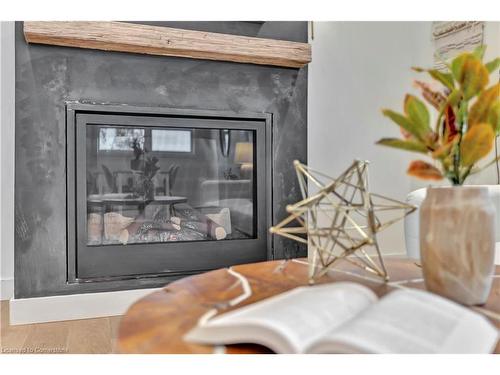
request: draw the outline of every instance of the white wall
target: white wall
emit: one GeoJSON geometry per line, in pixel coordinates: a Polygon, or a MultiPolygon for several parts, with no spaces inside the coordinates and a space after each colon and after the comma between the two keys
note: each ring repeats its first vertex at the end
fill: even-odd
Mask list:
{"type": "MultiPolygon", "coordinates": [[[[405,174],[411,155],[375,145],[376,141],[382,137],[399,135],[398,128],[382,116],[380,110],[385,107],[401,111],[405,92],[411,91],[414,75],[409,67],[417,65],[427,66],[432,60],[431,37],[431,24],[426,22],[314,22],[314,38],[312,42],[312,62],[309,66],[308,117],[308,163],[313,168],[336,177],[356,158],[370,161],[371,191],[402,200],[410,190],[410,178],[405,174]]],[[[383,253],[401,253],[405,251],[402,221],[378,236],[383,253]]]]}
{"type": "MultiPolygon", "coordinates": [[[[355,158],[370,160],[371,191],[403,200],[408,192],[428,184],[405,175],[408,164],[415,155],[374,145],[380,137],[399,136],[399,129],[381,115],[380,109],[386,107],[401,111],[405,92],[412,92],[412,82],[415,77],[427,78],[411,71],[410,66],[433,66],[433,43],[431,37],[431,22],[314,22],[314,39],[310,40],[313,51],[312,62],[309,66],[308,119],[308,158],[310,167],[334,176],[338,175],[355,158]]],[[[405,252],[403,226],[401,222],[378,236],[384,253],[401,253],[405,252]]],[[[484,42],[488,46],[485,62],[500,55],[500,22],[486,22],[484,42]]],[[[495,184],[497,180],[495,167],[470,178],[469,184],[495,184]]],[[[492,75],[492,83],[499,79],[498,72],[492,75]]]]}
{"type": "Polygon", "coordinates": [[[0,22],[0,136],[0,156],[1,162],[0,199],[0,299],[9,299],[13,296],[14,258],[14,106],[15,94],[14,22],[0,22]]]}

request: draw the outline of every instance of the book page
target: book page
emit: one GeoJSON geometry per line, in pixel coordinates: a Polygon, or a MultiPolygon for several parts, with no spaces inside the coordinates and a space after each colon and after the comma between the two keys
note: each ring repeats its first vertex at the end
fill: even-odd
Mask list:
{"type": "Polygon", "coordinates": [[[264,345],[276,352],[283,353],[300,353],[313,342],[330,330],[341,325],[358,314],[376,301],[377,297],[371,290],[358,284],[341,282],[321,285],[301,287],[221,315],[213,318],[203,326],[198,326],[185,336],[188,341],[209,344],[253,343],[264,345]]]}
{"type": "Polygon", "coordinates": [[[341,351],[339,344],[345,344],[345,352],[398,353],[489,353],[494,349],[498,336],[498,331],[486,318],[456,303],[428,292],[416,290],[398,290],[388,295],[337,330],[333,330],[309,349],[310,352],[324,352],[341,351]]]}

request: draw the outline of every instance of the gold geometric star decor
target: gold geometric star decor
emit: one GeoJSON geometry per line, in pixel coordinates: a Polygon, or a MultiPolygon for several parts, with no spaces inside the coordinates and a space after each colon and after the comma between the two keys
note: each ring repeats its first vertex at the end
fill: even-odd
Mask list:
{"type": "Polygon", "coordinates": [[[385,229],[414,211],[416,207],[384,196],[369,192],[368,183],[368,162],[356,160],[336,179],[309,168],[298,161],[294,162],[303,200],[287,206],[288,217],[275,226],[270,228],[270,232],[308,245],[309,279],[311,283],[326,273],[340,261],[346,261],[386,281],[390,279],[384,264],[377,239],[377,233],[385,229]],[[308,196],[308,181],[317,190],[308,196]],[[368,247],[374,249],[375,255],[369,255],[368,247]],[[287,226],[294,222],[296,226],[287,226]]]}

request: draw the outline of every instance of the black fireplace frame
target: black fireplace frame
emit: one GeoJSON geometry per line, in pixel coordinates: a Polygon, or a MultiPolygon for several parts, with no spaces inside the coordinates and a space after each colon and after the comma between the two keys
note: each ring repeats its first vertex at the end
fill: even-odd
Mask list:
{"type": "MultiPolygon", "coordinates": [[[[77,202],[76,169],[84,166],[77,166],[76,152],[77,147],[76,127],[78,115],[101,115],[161,117],[177,118],[252,122],[264,126],[265,142],[264,140],[265,154],[264,172],[265,178],[265,215],[258,220],[264,220],[266,228],[272,225],[272,171],[273,167],[272,154],[272,113],[261,113],[235,112],[215,110],[183,109],[164,107],[152,107],[145,105],[139,105],[98,103],[90,101],[67,101],[65,104],[66,110],[66,188],[67,226],[66,230],[67,248],[67,284],[85,284],[92,283],[101,287],[122,288],[148,287],[161,285],[184,276],[207,271],[214,268],[185,271],[111,276],[79,277],[78,273],[77,240],[76,236],[77,216],[77,202]]],[[[239,263],[250,261],[269,260],[274,258],[271,235],[265,230],[265,234],[266,258],[262,257],[239,261],[239,263]]],[[[230,259],[221,259],[221,267],[233,264],[230,259]]],[[[201,246],[203,242],[196,243],[192,242],[193,246],[201,246]]],[[[149,244],[144,246],[153,246],[149,244]]]]}

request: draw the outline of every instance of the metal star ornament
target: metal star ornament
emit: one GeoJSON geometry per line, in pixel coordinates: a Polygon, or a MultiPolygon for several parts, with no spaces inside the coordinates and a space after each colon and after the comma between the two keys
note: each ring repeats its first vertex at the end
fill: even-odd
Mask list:
{"type": "Polygon", "coordinates": [[[326,273],[340,261],[346,261],[386,281],[389,279],[377,239],[377,233],[383,230],[416,210],[415,206],[368,191],[368,162],[356,160],[336,179],[307,167],[298,161],[294,162],[303,200],[287,206],[288,217],[275,226],[270,228],[270,232],[308,245],[309,279],[311,283],[326,273]],[[308,183],[316,190],[313,194],[308,195],[308,183]],[[374,249],[374,255],[369,255],[368,248],[374,249]],[[288,225],[295,222],[294,226],[288,225]]]}

